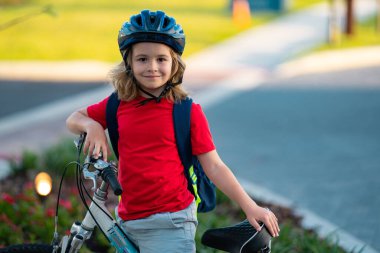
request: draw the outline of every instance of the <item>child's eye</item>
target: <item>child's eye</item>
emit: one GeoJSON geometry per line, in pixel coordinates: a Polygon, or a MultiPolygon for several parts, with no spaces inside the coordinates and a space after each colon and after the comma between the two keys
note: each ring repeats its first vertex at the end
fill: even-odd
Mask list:
{"type": "Polygon", "coordinates": [[[136,60],[138,61],[145,62],[146,60],[146,58],[145,57],[141,57],[136,60]]]}
{"type": "Polygon", "coordinates": [[[157,61],[162,62],[167,61],[167,59],[162,57],[161,57],[157,59],[159,60],[157,61]]]}

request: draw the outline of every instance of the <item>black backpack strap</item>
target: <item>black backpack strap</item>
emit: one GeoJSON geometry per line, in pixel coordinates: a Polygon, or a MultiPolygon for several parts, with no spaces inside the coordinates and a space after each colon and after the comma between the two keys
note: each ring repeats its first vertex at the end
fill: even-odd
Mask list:
{"type": "MultiPolygon", "coordinates": [[[[190,176],[188,170],[192,164],[192,152],[191,148],[190,127],[190,121],[192,102],[193,102],[191,98],[182,99],[180,103],[175,103],[173,109],[173,116],[175,135],[177,147],[181,161],[184,166],[186,176],[188,177],[190,176]]],[[[189,185],[189,189],[193,194],[193,188],[190,180],[188,180],[189,185]]]]}
{"type": "Polygon", "coordinates": [[[106,108],[106,119],[108,132],[111,143],[116,157],[119,158],[118,147],[118,141],[119,137],[118,128],[117,116],[117,112],[120,102],[118,98],[117,92],[115,90],[109,97],[106,108]]]}

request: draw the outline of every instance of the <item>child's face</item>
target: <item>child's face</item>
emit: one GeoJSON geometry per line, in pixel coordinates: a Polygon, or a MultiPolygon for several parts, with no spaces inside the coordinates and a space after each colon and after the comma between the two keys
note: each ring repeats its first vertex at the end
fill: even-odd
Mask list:
{"type": "Polygon", "coordinates": [[[147,42],[133,44],[132,51],[132,62],[131,66],[135,77],[144,90],[148,91],[154,95],[158,96],[171,76],[172,63],[172,58],[170,52],[170,48],[164,44],[147,42]]]}

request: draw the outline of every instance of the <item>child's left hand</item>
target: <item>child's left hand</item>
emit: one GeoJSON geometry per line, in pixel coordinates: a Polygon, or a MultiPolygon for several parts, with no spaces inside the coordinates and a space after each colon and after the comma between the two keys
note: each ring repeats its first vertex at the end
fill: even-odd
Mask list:
{"type": "Polygon", "coordinates": [[[278,237],[279,235],[280,230],[277,217],[275,215],[270,209],[261,207],[257,205],[252,211],[250,214],[246,213],[247,217],[247,218],[250,223],[256,230],[260,231],[260,226],[258,222],[259,221],[263,222],[273,237],[278,237]]]}

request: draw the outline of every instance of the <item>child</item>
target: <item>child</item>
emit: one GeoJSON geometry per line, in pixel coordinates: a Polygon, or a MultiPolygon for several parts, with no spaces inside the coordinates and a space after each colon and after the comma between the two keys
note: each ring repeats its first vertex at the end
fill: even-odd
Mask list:
{"type": "MultiPolygon", "coordinates": [[[[119,179],[124,191],[118,206],[117,215],[131,240],[138,246],[141,253],[166,252],[196,252],[194,239],[197,222],[194,197],[187,187],[187,181],[177,149],[174,132],[172,111],[174,104],[187,96],[181,85],[185,66],[181,59],[185,44],[185,36],[181,27],[173,18],[160,11],[154,12],[144,10],[140,14],[132,16],[121,28],[118,38],[119,48],[124,61],[111,72],[113,85],[121,101],[117,114],[119,138],[118,146],[119,154],[119,179]]],[[[191,141],[193,154],[197,156],[207,175],[219,189],[240,205],[250,223],[259,230],[258,221],[263,221],[273,236],[278,236],[279,228],[276,216],[270,211],[257,205],[245,192],[228,167],[223,163],[214,146],[206,118],[200,106],[193,103],[191,110],[191,141]]],[[[100,102],[74,112],[67,120],[67,127],[74,133],[79,134],[83,132],[88,133],[83,151],[91,153],[96,157],[102,153],[104,160],[111,154],[105,133],[107,98],[100,102]]]]}

